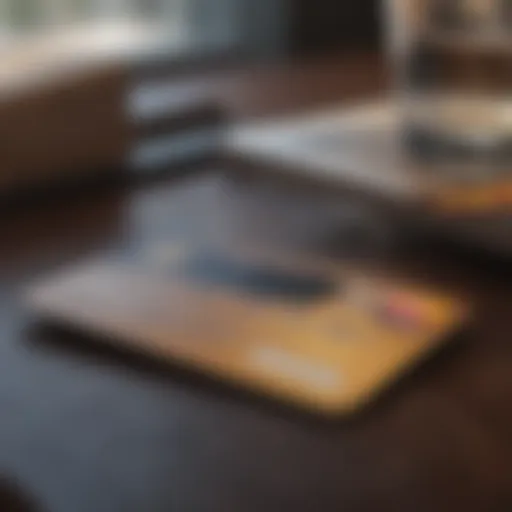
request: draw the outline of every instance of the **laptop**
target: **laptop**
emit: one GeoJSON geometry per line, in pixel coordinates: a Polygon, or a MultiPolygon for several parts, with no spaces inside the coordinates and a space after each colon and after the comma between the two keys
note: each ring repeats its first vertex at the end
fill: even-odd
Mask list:
{"type": "Polygon", "coordinates": [[[365,197],[386,210],[390,208],[427,233],[446,235],[471,247],[507,256],[512,255],[512,239],[509,234],[512,223],[512,177],[507,169],[490,174],[474,165],[470,168],[464,164],[457,168],[452,165],[443,167],[418,164],[401,151],[398,106],[385,98],[378,101],[349,105],[332,106],[329,110],[307,113],[285,119],[273,119],[233,128],[225,141],[225,151],[243,170],[246,166],[257,172],[264,171],[307,182],[365,197]]]}

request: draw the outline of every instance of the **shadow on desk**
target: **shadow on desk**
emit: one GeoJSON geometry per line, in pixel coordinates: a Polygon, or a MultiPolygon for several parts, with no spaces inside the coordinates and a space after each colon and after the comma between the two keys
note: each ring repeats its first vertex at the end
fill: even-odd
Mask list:
{"type": "Polygon", "coordinates": [[[21,487],[9,479],[4,477],[0,477],[0,510],[3,512],[42,512],[42,509],[38,507],[31,497],[29,497],[21,487]]]}
{"type": "Polygon", "coordinates": [[[395,383],[383,391],[377,399],[357,413],[350,416],[332,416],[308,411],[292,404],[284,403],[243,387],[238,387],[219,378],[181,365],[177,362],[162,361],[133,350],[116,347],[109,338],[88,335],[71,328],[44,321],[39,321],[30,325],[27,334],[27,342],[33,350],[44,351],[58,357],[66,357],[88,363],[117,367],[121,366],[133,376],[163,382],[198,393],[219,402],[227,402],[231,405],[253,407],[263,414],[271,414],[287,421],[298,422],[307,427],[329,431],[358,427],[382,414],[397,401],[399,402],[419,385],[450,365],[461,352],[469,348],[470,338],[467,328],[455,334],[453,340],[432,353],[429,359],[412,368],[395,383]]]}

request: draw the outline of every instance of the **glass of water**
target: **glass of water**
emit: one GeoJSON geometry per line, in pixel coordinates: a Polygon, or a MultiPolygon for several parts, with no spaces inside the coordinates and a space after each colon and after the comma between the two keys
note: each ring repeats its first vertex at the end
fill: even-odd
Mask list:
{"type": "Polygon", "coordinates": [[[454,164],[467,169],[475,167],[486,169],[505,168],[512,164],[512,0],[388,0],[388,12],[390,20],[389,39],[396,69],[405,144],[408,151],[415,158],[433,163],[454,164]]]}

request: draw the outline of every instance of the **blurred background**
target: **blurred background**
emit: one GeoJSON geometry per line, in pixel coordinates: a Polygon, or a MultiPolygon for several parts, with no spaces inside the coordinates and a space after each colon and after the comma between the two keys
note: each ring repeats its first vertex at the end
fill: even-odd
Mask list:
{"type": "Polygon", "coordinates": [[[232,48],[246,56],[253,55],[299,54],[325,50],[331,51],[344,44],[372,45],[378,41],[378,2],[371,0],[356,2],[341,2],[334,0],[323,0],[312,2],[308,0],[35,0],[3,0],[0,6],[0,40],[4,46],[46,33],[63,30],[110,25],[111,30],[120,23],[131,22],[133,30],[149,30],[153,37],[164,34],[171,48],[179,48],[182,54],[196,52],[198,48],[208,51],[232,48]]]}
{"type": "Polygon", "coordinates": [[[7,168],[0,184],[0,191],[19,187],[22,174],[31,185],[46,183],[50,177],[82,174],[84,170],[119,167],[127,161],[163,163],[162,155],[199,153],[196,146],[212,146],[208,135],[198,134],[199,143],[178,141],[170,148],[169,132],[175,137],[176,119],[200,110],[205,103],[215,104],[219,110],[228,111],[234,97],[229,87],[214,88],[211,74],[191,86],[185,71],[218,71],[230,66],[240,72],[260,63],[291,62],[310,56],[351,55],[355,50],[379,48],[381,3],[374,0],[355,2],[291,0],[3,0],[0,4],[0,131],[9,142],[7,168]],[[140,138],[152,141],[150,148],[139,149],[140,138]]]}

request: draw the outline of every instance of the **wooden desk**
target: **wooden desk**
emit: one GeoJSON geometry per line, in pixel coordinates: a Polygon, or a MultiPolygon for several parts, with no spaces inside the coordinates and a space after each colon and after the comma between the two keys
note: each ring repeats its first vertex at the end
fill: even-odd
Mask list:
{"type": "MultiPolygon", "coordinates": [[[[203,379],[87,346],[72,336],[33,329],[17,297],[17,291],[36,276],[89,255],[100,255],[110,250],[133,251],[149,241],[164,237],[203,241],[212,233],[217,243],[269,242],[334,255],[351,253],[351,246],[338,238],[340,198],[264,183],[237,183],[218,171],[133,188],[92,193],[0,218],[0,258],[0,471],[15,478],[51,512],[166,512],[173,510],[184,512],[324,512],[397,511],[438,512],[509,511],[512,499],[512,347],[512,297],[506,265],[486,264],[457,251],[430,247],[428,252],[418,244],[387,256],[426,276],[450,282],[478,296],[479,315],[469,336],[409,378],[368,414],[350,422],[325,425],[285,411],[203,379]]],[[[377,67],[364,60],[326,62],[259,72],[249,80],[244,74],[216,79],[238,115],[254,115],[319,103],[379,87],[377,67]]]]}

